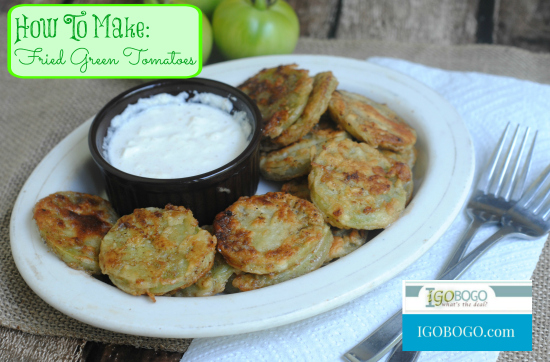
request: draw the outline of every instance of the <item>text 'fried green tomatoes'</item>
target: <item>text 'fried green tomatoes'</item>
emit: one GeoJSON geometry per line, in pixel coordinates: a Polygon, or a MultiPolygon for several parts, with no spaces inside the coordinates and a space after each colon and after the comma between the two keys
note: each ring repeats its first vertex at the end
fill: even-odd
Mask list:
{"type": "Polygon", "coordinates": [[[123,291],[133,295],[148,294],[154,301],[154,295],[161,295],[193,284],[207,272],[213,264],[215,253],[216,238],[207,231],[199,228],[197,220],[193,216],[191,211],[183,207],[168,205],[163,209],[153,208],[137,209],[131,214],[120,218],[103,240],[99,257],[99,261],[102,272],[108,275],[112,282],[123,291]]]}
{"type": "Polygon", "coordinates": [[[33,214],[41,236],[54,253],[60,257],[69,267],[95,274],[101,274],[98,262],[98,257],[101,240],[116,221],[118,217],[109,202],[97,196],[75,192],[58,192],[40,200],[35,206],[33,214]]]}
{"type": "Polygon", "coordinates": [[[408,166],[402,163],[392,161],[384,156],[377,150],[363,143],[357,143],[348,139],[326,143],[324,150],[317,155],[312,162],[312,170],[308,177],[309,187],[312,201],[323,213],[330,224],[339,228],[348,229],[361,229],[368,230],[384,228],[397,219],[405,207],[406,195],[403,184],[411,179],[411,172],[408,166]]]}
{"type": "Polygon", "coordinates": [[[309,75],[309,71],[298,69],[296,64],[282,65],[274,68],[264,69],[237,87],[254,100],[261,112],[264,121],[263,132],[264,137],[273,138],[278,136],[287,128],[297,120],[304,110],[313,86],[313,80],[309,75]]]}
{"type": "Polygon", "coordinates": [[[365,142],[371,146],[376,148],[380,147],[397,151],[401,151],[414,145],[416,141],[416,132],[401,118],[393,111],[383,104],[378,103],[368,98],[358,94],[340,90],[333,93],[328,107],[332,118],[349,133],[359,140],[365,142]]]}
{"type": "Polygon", "coordinates": [[[326,226],[323,216],[315,206],[307,201],[282,192],[247,197],[242,197],[227,209],[216,216],[214,223],[218,245],[218,249],[230,265],[240,270],[257,274],[265,274],[283,271],[303,261],[315,248],[324,237],[326,233],[326,226]]]}
{"type": "Polygon", "coordinates": [[[328,259],[330,249],[333,242],[333,237],[329,226],[325,225],[324,235],[322,240],[306,257],[302,262],[278,273],[263,274],[263,275],[248,273],[244,273],[236,276],[232,282],[232,285],[242,291],[247,291],[257,289],[276,284],[301,276],[317,269],[322,266],[324,262],[328,259]]]}

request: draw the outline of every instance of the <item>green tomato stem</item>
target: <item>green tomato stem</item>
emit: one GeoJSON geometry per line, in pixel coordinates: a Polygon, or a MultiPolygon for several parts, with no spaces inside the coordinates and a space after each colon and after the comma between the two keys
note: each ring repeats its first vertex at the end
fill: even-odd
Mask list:
{"type": "Polygon", "coordinates": [[[266,10],[274,4],[277,0],[252,0],[252,3],[256,9],[261,10],[266,10]]]}

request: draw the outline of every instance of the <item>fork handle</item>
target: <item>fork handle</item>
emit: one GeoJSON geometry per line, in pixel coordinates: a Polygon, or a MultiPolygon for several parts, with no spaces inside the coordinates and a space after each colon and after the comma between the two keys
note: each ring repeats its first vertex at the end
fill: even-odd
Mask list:
{"type": "Polygon", "coordinates": [[[449,270],[461,260],[465,254],[468,247],[479,229],[483,225],[487,223],[475,216],[471,216],[471,221],[466,231],[464,232],[453,253],[443,269],[443,274],[449,270]]]}
{"type": "Polygon", "coordinates": [[[399,310],[375,331],[365,339],[344,355],[344,358],[351,362],[358,362],[377,361],[393,348],[402,338],[402,310],[399,310]]]}
{"type": "MultiPolygon", "coordinates": [[[[389,319],[370,335],[351,350],[346,353],[344,357],[353,362],[372,361],[376,361],[390,351],[394,346],[400,342],[402,335],[402,315],[400,310],[389,319]]],[[[457,263],[461,259],[480,226],[484,223],[472,214],[470,223],[467,230],[463,234],[460,241],[458,242],[458,246],[454,251],[444,270],[446,271],[457,263]]]]}
{"type": "Polygon", "coordinates": [[[399,342],[392,351],[389,358],[388,358],[387,362],[413,362],[417,360],[420,354],[420,351],[403,351],[402,348],[402,340],[399,341],[399,342]]]}
{"type": "MultiPolygon", "coordinates": [[[[402,339],[402,311],[400,310],[375,331],[343,356],[350,362],[372,362],[377,361],[382,357],[394,346],[402,339]]],[[[457,278],[489,248],[494,244],[509,234],[514,233],[514,229],[508,226],[503,226],[452,268],[436,279],[443,280],[452,280],[457,278]]]]}
{"type": "MultiPolygon", "coordinates": [[[[464,258],[464,262],[457,263],[455,266],[450,268],[447,272],[442,275],[440,279],[445,280],[452,280],[457,278],[487,250],[497,242],[506,236],[514,232],[514,229],[504,226],[503,227],[481,244],[464,258]]],[[[416,361],[420,353],[419,351],[402,351],[402,342],[401,340],[392,353],[387,362],[412,362],[416,361]]]]}
{"type": "MultiPolygon", "coordinates": [[[[352,362],[372,361],[376,361],[386,354],[393,347],[401,340],[402,318],[401,310],[395,314],[370,335],[343,356],[352,362]]],[[[463,234],[450,260],[444,270],[446,271],[460,260],[464,254],[468,246],[483,222],[474,215],[470,215],[471,221],[467,229],[463,234]]]]}
{"type": "Polygon", "coordinates": [[[452,267],[437,279],[442,280],[453,280],[458,278],[483,254],[492,246],[503,238],[507,236],[516,232],[514,228],[508,225],[504,225],[466,256],[459,262],[453,267],[452,267]]]}
{"type": "MultiPolygon", "coordinates": [[[[487,223],[486,221],[482,220],[475,215],[470,215],[471,220],[468,227],[462,236],[451,256],[443,269],[444,273],[448,271],[462,259],[465,254],[468,247],[481,226],[487,223]]],[[[402,340],[400,340],[392,350],[388,362],[415,362],[419,356],[420,352],[416,351],[402,351],[402,340]]]]}

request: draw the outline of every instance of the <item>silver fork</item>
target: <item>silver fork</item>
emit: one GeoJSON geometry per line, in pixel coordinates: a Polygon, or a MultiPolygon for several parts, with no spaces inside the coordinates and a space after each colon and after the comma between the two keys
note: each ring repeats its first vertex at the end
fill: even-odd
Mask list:
{"type": "MultiPolygon", "coordinates": [[[[451,280],[456,279],[483,254],[491,247],[500,240],[508,236],[514,236],[526,239],[532,239],[541,237],[547,234],[550,230],[550,165],[545,170],[530,187],[519,201],[502,216],[500,222],[502,226],[497,231],[465,257],[460,262],[453,266],[441,276],[437,279],[444,280],[451,280]]],[[[403,351],[402,354],[397,353],[390,357],[390,361],[414,361],[418,356],[419,352],[412,352],[403,351]]]]}
{"type": "MultiPolygon", "coordinates": [[[[466,211],[471,220],[469,225],[444,269],[446,271],[459,262],[479,228],[484,225],[498,223],[502,216],[521,196],[529,168],[536,138],[536,132],[527,155],[523,161],[527,147],[530,128],[526,129],[518,152],[514,152],[519,142],[519,126],[516,127],[512,141],[508,143],[510,128],[509,122],[494,152],[490,163],[480,177],[475,190],[466,207],[466,211]],[[508,149],[505,155],[503,151],[508,144],[508,149]],[[519,168],[523,162],[523,167],[520,173],[519,168]]],[[[400,310],[369,336],[344,355],[347,360],[357,362],[376,361],[386,354],[391,348],[401,341],[402,333],[402,315],[400,310]]],[[[401,350],[399,345],[394,351],[401,350]]]]}
{"type": "MultiPolygon", "coordinates": [[[[459,243],[452,256],[445,266],[443,274],[449,270],[462,259],[471,241],[481,226],[498,223],[505,212],[516,204],[517,200],[521,197],[531,157],[537,134],[536,132],[527,159],[527,169],[523,174],[522,178],[516,179],[520,163],[516,160],[511,179],[507,185],[506,192],[504,192],[504,179],[512,154],[512,149],[518,137],[519,124],[516,128],[512,142],[504,163],[505,172],[501,172],[498,181],[491,178],[497,174],[495,170],[503,150],[510,127],[509,122],[493,155],[491,163],[480,178],[478,185],[467,205],[466,210],[471,220],[469,228],[459,243]],[[518,183],[513,185],[514,181],[518,183]]],[[[420,351],[402,351],[402,339],[397,344],[392,350],[388,362],[413,362],[419,357],[420,351]]],[[[530,130],[527,127],[517,159],[521,161],[521,154],[530,130]]]]}

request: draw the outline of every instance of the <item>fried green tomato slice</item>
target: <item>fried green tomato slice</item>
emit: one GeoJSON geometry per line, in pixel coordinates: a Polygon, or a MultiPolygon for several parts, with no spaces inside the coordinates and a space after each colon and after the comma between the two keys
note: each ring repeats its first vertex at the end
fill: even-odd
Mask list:
{"type": "Polygon", "coordinates": [[[311,202],[310,194],[307,177],[300,177],[287,182],[282,185],[281,191],[311,202]]]}
{"type": "Polygon", "coordinates": [[[293,143],[299,140],[312,130],[314,126],[318,123],[321,117],[327,110],[332,94],[336,89],[338,85],[338,81],[330,71],[317,74],[314,78],[313,84],[313,88],[303,112],[296,122],[284,130],[279,136],[271,141],[280,146],[285,146],[293,143]]]}
{"type": "Polygon", "coordinates": [[[412,171],[416,161],[417,153],[416,148],[413,147],[402,150],[404,151],[399,152],[383,149],[378,150],[385,156],[395,161],[407,164],[412,171]]]}
{"type": "MultiPolygon", "coordinates": [[[[406,149],[401,152],[396,152],[388,150],[380,149],[380,152],[385,156],[395,161],[407,164],[412,171],[416,161],[417,153],[416,148],[412,147],[406,149]]],[[[407,197],[406,204],[408,204],[412,198],[414,186],[413,180],[412,176],[410,181],[404,183],[404,188],[407,193],[407,197]]]]}
{"type": "Polygon", "coordinates": [[[333,228],[332,232],[333,236],[333,242],[331,246],[327,260],[327,262],[347,255],[356,250],[361,246],[366,243],[368,232],[365,230],[345,229],[341,229],[333,228]]]}
{"type": "Polygon", "coordinates": [[[216,253],[213,266],[207,273],[191,286],[179,290],[175,292],[174,296],[179,297],[197,297],[212,296],[224,291],[229,278],[234,274],[235,269],[228,265],[220,254],[216,253]]]}
{"type": "Polygon", "coordinates": [[[309,70],[298,69],[296,64],[282,65],[274,68],[264,69],[257,74],[247,80],[241,85],[237,87],[255,101],[262,115],[264,123],[263,130],[263,136],[270,138],[274,138],[278,136],[287,128],[295,122],[303,112],[308,100],[309,94],[312,92],[313,80],[309,75],[309,70]]]}
{"type": "Polygon", "coordinates": [[[409,167],[403,163],[395,162],[385,157],[377,150],[364,143],[357,143],[347,139],[340,141],[333,141],[326,144],[324,150],[314,158],[308,180],[312,201],[324,214],[328,222],[333,226],[344,229],[354,229],[369,230],[387,227],[399,217],[405,206],[406,196],[403,183],[410,181],[411,175],[409,167]]]}
{"type": "Polygon", "coordinates": [[[329,226],[325,225],[323,238],[313,251],[300,263],[284,271],[277,273],[273,273],[261,275],[248,273],[238,275],[232,280],[232,285],[242,291],[247,291],[257,289],[276,284],[301,276],[317,269],[327,260],[333,240],[332,233],[329,226]]]}
{"type": "Polygon", "coordinates": [[[375,102],[368,98],[358,94],[340,90],[333,93],[328,108],[332,118],[347,131],[359,140],[365,142],[375,148],[381,147],[395,151],[402,151],[413,146],[416,141],[416,131],[394,112],[385,105],[375,102]]]}
{"type": "Polygon", "coordinates": [[[34,206],[33,215],[41,237],[56,255],[71,268],[85,271],[91,274],[101,274],[98,259],[101,241],[116,221],[118,217],[109,202],[97,196],[75,192],[57,192],[42,199],[34,206]]]}
{"type": "Polygon", "coordinates": [[[312,148],[314,148],[314,154],[320,152],[324,144],[331,140],[341,140],[350,137],[348,133],[342,130],[326,129],[318,129],[311,132],[306,135],[299,141],[282,149],[270,152],[261,156],[260,163],[260,170],[263,177],[270,180],[283,181],[306,175],[310,172],[311,166],[312,148]]]}
{"type": "Polygon", "coordinates": [[[132,214],[121,217],[105,237],[101,244],[99,262],[102,272],[108,275],[113,284],[125,292],[134,295],[146,294],[154,300],[154,295],[162,295],[193,284],[211,269],[214,261],[216,238],[205,230],[199,228],[197,220],[193,217],[192,212],[183,207],[168,205],[164,209],[154,208],[136,209],[132,214]]]}
{"type": "Polygon", "coordinates": [[[219,251],[224,257],[228,264],[242,271],[258,274],[265,274],[281,272],[302,262],[315,248],[325,235],[325,224],[322,213],[311,203],[283,192],[277,192],[247,197],[242,197],[227,209],[216,216],[214,223],[219,251]]]}

